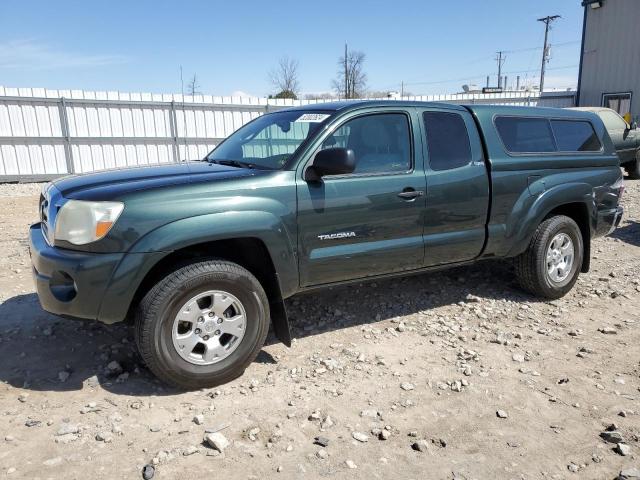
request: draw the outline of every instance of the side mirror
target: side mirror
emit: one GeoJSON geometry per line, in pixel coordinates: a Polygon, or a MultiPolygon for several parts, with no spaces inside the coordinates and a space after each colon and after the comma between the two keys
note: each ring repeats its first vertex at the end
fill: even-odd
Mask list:
{"type": "Polygon", "coordinates": [[[311,164],[306,169],[304,173],[304,180],[310,182],[315,182],[320,181],[323,176],[348,174],[354,171],[356,163],[355,155],[352,149],[338,148],[330,148],[328,149],[320,150],[315,156],[311,164]]]}

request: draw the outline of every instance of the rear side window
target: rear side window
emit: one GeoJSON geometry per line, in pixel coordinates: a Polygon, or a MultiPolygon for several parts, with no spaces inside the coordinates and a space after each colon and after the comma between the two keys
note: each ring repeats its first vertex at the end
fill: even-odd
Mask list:
{"type": "Polygon", "coordinates": [[[464,120],[461,115],[455,113],[441,112],[424,112],[423,116],[426,132],[429,159],[430,165],[433,170],[446,170],[456,168],[467,165],[471,162],[471,151],[469,137],[464,120]]]}
{"type": "Polygon", "coordinates": [[[499,117],[496,117],[495,124],[498,132],[506,148],[509,152],[520,153],[535,153],[552,152],[556,151],[556,147],[549,122],[546,118],[499,117]]]}
{"type": "Polygon", "coordinates": [[[495,124],[506,150],[512,153],[595,152],[601,151],[601,143],[590,122],[582,120],[549,119],[545,118],[507,117],[496,117],[495,124]]]}
{"type": "Polygon", "coordinates": [[[584,121],[560,120],[551,120],[551,125],[557,144],[558,150],[562,152],[592,152],[601,150],[601,144],[590,122],[584,121]]]}

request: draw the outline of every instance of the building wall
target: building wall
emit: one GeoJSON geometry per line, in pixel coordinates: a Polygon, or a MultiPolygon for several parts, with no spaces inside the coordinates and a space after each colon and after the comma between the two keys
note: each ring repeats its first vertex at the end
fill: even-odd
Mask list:
{"type": "Polygon", "coordinates": [[[593,9],[589,6],[586,7],[586,23],[585,27],[579,99],[580,106],[601,106],[603,93],[631,92],[631,112],[635,119],[640,119],[640,0],[603,0],[601,8],[593,9]]]}

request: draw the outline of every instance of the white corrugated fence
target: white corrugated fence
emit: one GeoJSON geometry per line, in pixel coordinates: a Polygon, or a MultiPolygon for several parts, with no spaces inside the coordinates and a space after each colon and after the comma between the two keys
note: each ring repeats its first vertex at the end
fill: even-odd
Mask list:
{"type": "MultiPolygon", "coordinates": [[[[83,173],[112,168],[173,162],[201,158],[224,138],[250,120],[267,112],[289,106],[321,103],[325,100],[292,100],[245,97],[184,96],[167,94],[100,92],[73,90],[53,90],[34,88],[7,88],[0,86],[0,182],[43,180],[70,173],[83,173]]],[[[498,94],[461,94],[405,97],[410,100],[462,103],[484,103],[565,107],[574,105],[575,92],[545,93],[541,99],[536,92],[506,92],[498,94]]]]}

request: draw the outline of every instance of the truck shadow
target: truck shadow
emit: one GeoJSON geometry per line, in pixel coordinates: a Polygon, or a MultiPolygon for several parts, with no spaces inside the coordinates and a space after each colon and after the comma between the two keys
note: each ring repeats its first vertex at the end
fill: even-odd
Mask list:
{"type": "Polygon", "coordinates": [[[455,304],[466,301],[469,294],[488,300],[503,300],[535,302],[539,300],[524,292],[518,286],[510,263],[493,261],[436,272],[376,281],[370,281],[317,291],[296,297],[287,301],[287,308],[293,337],[298,339],[331,331],[356,326],[368,326],[376,328],[375,324],[384,320],[394,319],[415,314],[442,306],[455,304]]]}
{"type": "Polygon", "coordinates": [[[616,238],[624,242],[633,246],[640,246],[640,223],[632,220],[628,220],[624,226],[619,227],[612,232],[611,237],[616,238]]]}
{"type": "MultiPolygon", "coordinates": [[[[40,308],[36,295],[32,293],[11,298],[0,305],[0,380],[18,388],[36,391],[73,391],[100,386],[113,394],[137,396],[178,394],[182,392],[162,384],[144,366],[136,350],[131,326],[124,324],[108,325],[62,318],[48,314],[40,308]]],[[[381,281],[367,282],[315,292],[288,300],[287,304],[294,338],[302,338],[348,327],[371,324],[441,306],[464,301],[469,293],[488,299],[535,300],[516,289],[508,266],[495,262],[487,262],[479,265],[434,273],[381,281]]],[[[262,350],[255,362],[270,364],[278,363],[266,350],[262,350]]],[[[266,345],[278,343],[271,332],[266,345]]]]}
{"type": "Polygon", "coordinates": [[[170,389],[161,384],[144,368],[135,348],[132,329],[129,325],[119,324],[108,326],[97,322],[81,321],[57,317],[42,311],[35,293],[10,298],[0,305],[0,380],[22,389],[38,391],[73,391],[100,385],[111,392],[130,395],[142,395],[171,393],[170,389]],[[119,368],[108,369],[108,364],[113,361],[118,362],[119,368]]]}
{"type": "MultiPolygon", "coordinates": [[[[137,352],[134,339],[132,326],[127,324],[104,325],[98,322],[67,319],[48,314],[41,309],[36,294],[14,296],[0,305],[0,380],[18,388],[36,391],[72,391],[100,386],[111,393],[136,396],[178,394],[181,390],[169,387],[159,381],[147,370],[137,352]]],[[[256,359],[257,363],[276,364],[275,359],[263,349],[256,359]]]]}

